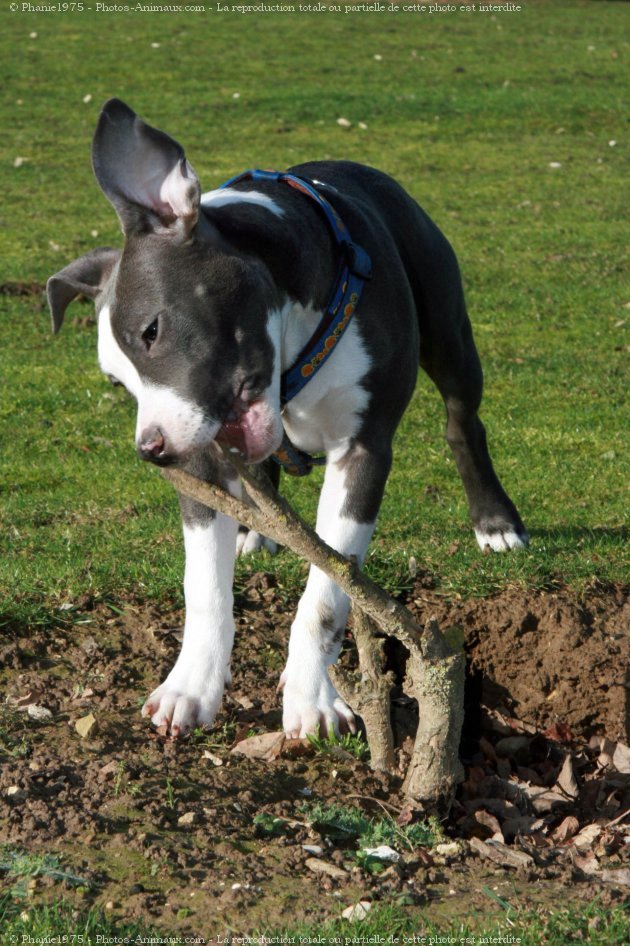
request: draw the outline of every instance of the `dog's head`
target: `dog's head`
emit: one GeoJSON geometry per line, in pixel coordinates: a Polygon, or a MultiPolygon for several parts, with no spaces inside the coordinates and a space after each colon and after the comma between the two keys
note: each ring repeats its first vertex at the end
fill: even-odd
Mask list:
{"type": "Polygon", "coordinates": [[[200,184],[180,145],[167,135],[145,124],[124,103],[113,99],[104,106],[95,134],[92,155],[97,180],[118,214],[125,237],[123,251],[101,247],[79,258],[48,280],[47,291],[55,333],[60,330],[68,303],[81,293],[94,299],[98,317],[98,347],[100,368],[115,381],[122,383],[138,402],[136,445],[141,457],[160,464],[177,462],[217,440],[237,449],[248,460],[256,463],[274,452],[282,438],[279,398],[280,363],[277,319],[272,316],[279,302],[272,280],[263,265],[228,248],[220,234],[200,210],[200,184]]]}

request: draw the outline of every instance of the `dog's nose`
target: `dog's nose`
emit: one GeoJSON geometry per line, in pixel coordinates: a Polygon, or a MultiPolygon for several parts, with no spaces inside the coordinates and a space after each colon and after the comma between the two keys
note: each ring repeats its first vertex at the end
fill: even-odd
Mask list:
{"type": "Polygon", "coordinates": [[[168,459],[168,454],[166,448],[166,442],[162,431],[157,427],[150,427],[143,431],[140,438],[137,449],[141,458],[156,463],[165,463],[168,459]]]}

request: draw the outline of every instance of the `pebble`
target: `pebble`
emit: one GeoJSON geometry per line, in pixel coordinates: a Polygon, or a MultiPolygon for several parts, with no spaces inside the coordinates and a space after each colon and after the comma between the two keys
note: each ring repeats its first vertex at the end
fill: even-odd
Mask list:
{"type": "Polygon", "coordinates": [[[27,795],[25,791],[18,786],[15,785],[8,788],[6,794],[13,802],[22,802],[26,799],[27,795]]]}
{"type": "Polygon", "coordinates": [[[345,909],[342,913],[343,918],[353,921],[364,920],[372,905],[370,901],[360,901],[360,902],[345,909]]]}
{"type": "Polygon", "coordinates": [[[456,841],[451,842],[447,842],[436,845],[433,851],[439,856],[449,858],[459,856],[462,852],[462,846],[456,841]]]}
{"type": "Polygon", "coordinates": [[[27,712],[28,716],[37,721],[43,721],[52,719],[53,714],[48,708],[35,704],[29,704],[27,707],[27,712]]]}
{"type": "Polygon", "coordinates": [[[306,866],[315,873],[324,874],[334,879],[346,879],[348,876],[347,872],[343,869],[327,862],[314,857],[306,859],[306,866]]]}
{"type": "Polygon", "coordinates": [[[498,756],[509,757],[529,746],[530,739],[528,736],[520,735],[515,736],[509,736],[499,739],[495,746],[495,750],[498,756]]]}
{"type": "Polygon", "coordinates": [[[307,853],[311,854],[315,856],[319,856],[323,854],[323,848],[317,845],[310,845],[306,844],[302,845],[302,849],[307,853]]]}
{"type": "Polygon", "coordinates": [[[82,739],[87,737],[94,731],[96,724],[96,719],[92,713],[79,719],[75,723],[75,728],[82,739]]]}
{"type": "Polygon", "coordinates": [[[193,825],[197,823],[199,819],[196,812],[187,812],[178,818],[178,827],[188,827],[193,825]]]}
{"type": "Polygon", "coordinates": [[[400,859],[400,854],[390,847],[386,845],[383,845],[375,848],[363,848],[364,852],[369,856],[382,861],[392,863],[397,863],[400,859]]]}

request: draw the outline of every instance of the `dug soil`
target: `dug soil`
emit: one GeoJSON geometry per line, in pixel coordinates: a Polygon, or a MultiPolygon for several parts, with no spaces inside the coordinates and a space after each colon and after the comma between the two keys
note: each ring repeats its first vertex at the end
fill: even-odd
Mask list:
{"type": "MultiPolygon", "coordinates": [[[[630,603],[620,587],[596,588],[579,598],[573,591],[536,592],[510,591],[482,600],[449,600],[418,582],[406,601],[421,622],[436,615],[442,627],[463,626],[469,660],[462,756],[467,773],[449,817],[430,847],[414,848],[401,839],[405,827],[424,816],[401,793],[401,774],[379,775],[339,746],[323,753],[308,743],[266,740],[262,758],[253,758],[251,737],[281,730],[281,708],[276,689],[292,618],[270,575],[254,574],[237,596],[237,642],[232,666],[234,683],[214,728],[173,743],[139,716],[142,701],[171,668],[179,647],[182,615],[134,602],[110,605],[68,601],[53,628],[6,625],[1,646],[0,795],[0,882],[25,904],[64,897],[81,909],[95,903],[119,921],[141,918],[150,930],[212,938],[285,929],[303,921],[320,923],[358,902],[397,902],[434,919],[493,912],[501,901],[523,906],[620,901],[630,884],[628,701],[630,603]],[[396,863],[357,858],[357,837],[342,837],[316,820],[316,804],[360,808],[367,817],[396,823],[402,833],[396,863]]],[[[398,687],[392,697],[401,764],[403,768],[417,708],[398,687]]],[[[405,655],[392,647],[391,658],[400,671],[405,655]]],[[[354,660],[349,636],[342,660],[354,660]]]]}

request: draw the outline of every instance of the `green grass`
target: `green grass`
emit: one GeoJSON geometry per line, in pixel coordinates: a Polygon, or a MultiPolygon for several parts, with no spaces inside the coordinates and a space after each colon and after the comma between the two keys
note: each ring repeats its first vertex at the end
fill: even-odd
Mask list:
{"type": "Polygon", "coordinates": [[[340,919],[321,925],[264,932],[267,937],[279,936],[281,942],[306,941],[342,946],[373,942],[401,946],[413,943],[429,946],[445,943],[472,946],[494,941],[516,944],[520,946],[575,946],[579,943],[594,946],[624,946],[630,927],[627,909],[617,907],[607,910],[595,903],[588,904],[581,910],[556,908],[548,911],[509,909],[492,923],[486,916],[454,922],[435,922],[429,919],[422,910],[409,910],[395,904],[386,905],[374,904],[364,919],[359,921],[340,919]]]}
{"type": "MultiPolygon", "coordinates": [[[[508,906],[493,920],[481,915],[464,920],[435,922],[427,917],[425,911],[400,904],[374,904],[364,920],[350,921],[339,918],[321,924],[260,931],[254,936],[265,936],[279,943],[311,942],[341,946],[384,941],[396,946],[418,943],[433,946],[448,939],[464,946],[477,946],[486,937],[502,937],[504,941],[525,946],[575,946],[579,943],[591,946],[625,946],[630,928],[627,907],[617,906],[606,909],[595,900],[580,910],[555,907],[549,910],[535,910],[508,906]]],[[[150,936],[156,939],[178,935],[162,927],[158,932],[141,922],[121,921],[107,914],[99,907],[81,910],[64,900],[48,905],[33,905],[4,896],[0,898],[0,944],[31,941],[38,937],[72,935],[85,946],[92,946],[107,939],[118,942],[133,942],[150,936]]],[[[197,935],[206,935],[209,931],[197,931],[197,935]]],[[[242,936],[241,930],[231,932],[242,936]]]]}
{"type": "Polygon", "coordinates": [[[67,941],[87,946],[91,946],[108,941],[113,943],[138,942],[145,938],[158,935],[143,922],[119,922],[107,915],[102,908],[94,907],[88,910],[77,910],[75,905],[63,900],[51,904],[34,906],[28,903],[19,903],[8,897],[0,897],[0,943],[4,946],[17,943],[34,942],[45,942],[47,937],[67,937],[67,941]]]}
{"type": "MultiPolygon", "coordinates": [[[[519,16],[446,15],[423,22],[414,15],[250,17],[244,30],[242,17],[149,16],[141,21],[85,13],[64,18],[5,16],[0,52],[10,65],[3,106],[6,132],[2,142],[3,224],[0,235],[5,280],[40,281],[95,244],[120,242],[115,215],[93,181],[88,154],[98,107],[111,94],[123,96],[146,117],[183,140],[205,188],[252,164],[283,167],[311,157],[350,157],[380,166],[397,176],[436,218],[458,250],[487,380],[483,414],[498,469],[532,533],[531,550],[514,556],[479,556],[468,525],[462,489],[442,436],[443,408],[424,377],[396,439],[396,460],[367,568],[393,591],[407,586],[410,556],[449,594],[485,594],[514,583],[537,587],[627,579],[627,290],[622,281],[622,88],[625,75],[619,40],[621,4],[529,3],[519,16]],[[354,124],[347,130],[335,122],[342,114],[354,124]]],[[[4,381],[0,411],[3,430],[0,588],[6,589],[5,621],[50,621],[56,608],[85,594],[115,602],[124,594],[179,604],[182,558],[177,503],[157,472],[137,462],[132,446],[133,406],[99,376],[95,361],[95,332],[88,307],[76,303],[60,337],[52,339],[38,299],[0,298],[0,356],[4,381]]],[[[321,472],[304,483],[285,482],[285,491],[303,514],[313,516],[321,472]]],[[[286,552],[273,565],[286,598],[295,599],[304,569],[286,552]]],[[[244,578],[257,563],[238,565],[244,578]]]]}
{"type": "MultiPolygon", "coordinates": [[[[1,145],[3,281],[39,282],[93,245],[120,242],[115,215],[92,179],[88,150],[99,106],[114,93],[183,141],[205,188],[250,165],[284,167],[311,157],[347,157],[378,165],[398,177],[443,227],[459,254],[487,382],[483,413],[497,467],[532,533],[532,548],[522,555],[481,557],[472,538],[460,483],[442,436],[443,407],[424,376],[396,439],[396,459],[367,568],[392,591],[408,586],[410,557],[448,594],[486,594],[514,583],[533,588],[621,581],[627,578],[627,288],[622,281],[623,133],[621,97],[626,74],[620,40],[622,5],[611,2],[539,3],[514,16],[446,15],[425,20],[413,15],[249,17],[223,15],[130,18],[89,14],[63,17],[4,15],[0,52],[8,66],[1,114],[6,128],[1,145]],[[354,123],[347,129],[336,124],[340,115],[354,123]]],[[[55,610],[86,595],[116,603],[126,593],[166,603],[180,603],[182,559],[177,503],[158,473],[135,460],[133,406],[98,375],[91,307],[75,303],[60,337],[52,339],[39,300],[3,296],[0,300],[2,480],[0,589],[5,590],[4,623],[71,621],[74,615],[55,610]]],[[[305,569],[285,552],[273,564],[283,596],[293,603],[305,569]]],[[[322,472],[303,483],[285,482],[285,490],[300,512],[312,518],[322,472]]],[[[240,579],[261,564],[239,564],[240,579]]]]}
{"type": "Polygon", "coordinates": [[[393,847],[400,853],[411,851],[419,847],[432,847],[444,839],[438,822],[432,819],[407,825],[400,825],[389,815],[370,818],[359,808],[341,805],[325,805],[319,802],[302,804],[299,810],[313,828],[324,837],[333,839],[337,844],[350,844],[359,848],[374,848],[384,845],[393,847]]]}
{"type": "Polygon", "coordinates": [[[318,754],[328,754],[340,749],[349,754],[358,760],[366,762],[369,761],[370,753],[369,747],[359,732],[356,736],[348,732],[338,737],[334,732],[324,737],[319,734],[311,734],[307,736],[308,740],[318,754]]]}
{"type": "MultiPolygon", "coordinates": [[[[3,65],[0,237],[1,283],[39,283],[94,245],[121,243],[115,215],[93,180],[88,151],[102,101],[115,94],[183,142],[206,190],[250,165],[284,167],[314,158],[349,158],[382,167],[400,180],[442,227],[458,252],[487,381],[483,413],[498,470],[533,535],[529,552],[510,556],[479,556],[468,524],[461,486],[442,436],[443,408],[424,377],[396,438],[396,459],[367,568],[392,591],[410,586],[409,558],[447,594],[481,595],[515,584],[533,588],[627,581],[628,284],[623,281],[626,115],[621,102],[628,82],[623,3],[540,0],[516,16],[448,15],[198,16],[28,15],[1,10],[0,55],[3,65]]],[[[87,596],[118,605],[129,594],[164,605],[181,604],[182,555],[177,502],[157,472],[136,460],[133,446],[134,406],[98,374],[92,307],[75,303],[60,337],[53,338],[39,297],[0,296],[0,626],[26,634],[30,626],[85,620],[80,610],[58,610],[87,596]]],[[[298,931],[304,936],[345,936],[513,933],[523,946],[614,945],[628,942],[628,914],[595,904],[578,913],[558,908],[540,914],[514,905],[496,920],[436,925],[417,909],[376,905],[360,927],[343,921],[298,931]]],[[[6,898],[0,902],[2,944],[13,936],[81,933],[89,944],[99,935],[134,936],[141,928],[109,919],[99,908],[77,913],[75,905],[36,906],[6,898]]],[[[278,595],[293,605],[306,569],[284,552],[278,558],[238,563],[238,582],[260,567],[276,571],[278,595]]],[[[285,490],[302,514],[313,517],[321,473],[302,483],[285,481],[285,490]]],[[[58,863],[7,861],[7,882],[18,887],[31,870],[58,871],[58,863]]],[[[17,735],[0,719],[0,748],[17,756],[28,751],[28,733],[17,735]]]]}

